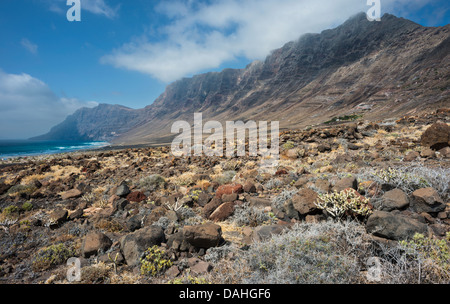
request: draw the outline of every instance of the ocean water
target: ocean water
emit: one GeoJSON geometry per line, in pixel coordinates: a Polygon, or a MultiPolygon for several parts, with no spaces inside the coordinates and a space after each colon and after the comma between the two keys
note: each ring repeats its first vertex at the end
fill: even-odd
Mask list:
{"type": "Polygon", "coordinates": [[[0,159],[6,159],[14,157],[21,157],[60,153],[77,151],[79,150],[92,149],[104,147],[110,144],[106,142],[89,142],[67,141],[39,141],[17,140],[0,140],[0,159]]]}

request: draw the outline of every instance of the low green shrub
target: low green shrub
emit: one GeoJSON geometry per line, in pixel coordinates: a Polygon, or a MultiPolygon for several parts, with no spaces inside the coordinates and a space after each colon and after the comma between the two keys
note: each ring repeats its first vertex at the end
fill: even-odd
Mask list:
{"type": "Polygon", "coordinates": [[[24,211],[31,211],[33,208],[33,204],[30,203],[30,202],[26,202],[22,205],[21,209],[24,211]]]}
{"type": "Polygon", "coordinates": [[[145,251],[144,256],[141,260],[141,265],[140,270],[142,275],[149,275],[154,277],[160,274],[162,274],[165,270],[173,265],[172,261],[166,257],[165,251],[161,250],[158,246],[154,246],[149,248],[145,251]]]}
{"type": "Polygon", "coordinates": [[[36,254],[33,260],[32,264],[32,268],[34,272],[44,271],[50,269],[51,267],[59,265],[64,263],[71,257],[75,256],[75,252],[72,248],[68,247],[62,243],[50,246],[39,250],[36,254]]]}
{"type": "Polygon", "coordinates": [[[402,249],[404,249],[408,259],[414,259],[417,263],[421,265],[421,273],[419,274],[419,281],[432,283],[441,282],[450,283],[450,232],[447,232],[445,239],[438,239],[430,238],[418,233],[414,235],[413,239],[406,241],[400,241],[399,243],[402,249]]]}

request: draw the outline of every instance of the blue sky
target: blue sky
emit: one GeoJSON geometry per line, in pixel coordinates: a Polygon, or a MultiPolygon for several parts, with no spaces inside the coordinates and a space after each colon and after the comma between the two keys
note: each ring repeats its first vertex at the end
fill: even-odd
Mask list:
{"type": "MultiPolygon", "coordinates": [[[[338,25],[354,14],[369,8],[365,0],[248,0],[170,1],[140,0],[81,0],[81,22],[69,22],[65,16],[69,7],[64,0],[0,0],[0,138],[25,138],[47,132],[51,126],[64,120],[67,115],[84,106],[92,107],[99,103],[121,104],[133,108],[141,108],[152,103],[164,90],[166,85],[182,77],[188,77],[201,72],[216,71],[226,68],[242,68],[252,61],[265,58],[271,50],[275,49],[307,32],[318,32],[338,25]]],[[[450,15],[448,1],[416,0],[381,0],[382,14],[387,12],[410,19],[425,26],[441,26],[449,23],[450,15]]]]}

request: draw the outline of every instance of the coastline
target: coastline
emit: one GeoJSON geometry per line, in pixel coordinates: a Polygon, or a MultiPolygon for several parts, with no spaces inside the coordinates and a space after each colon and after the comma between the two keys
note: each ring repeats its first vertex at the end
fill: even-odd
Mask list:
{"type": "Polygon", "coordinates": [[[68,146],[60,145],[55,145],[55,147],[51,147],[41,148],[46,151],[33,151],[32,148],[29,152],[23,151],[17,151],[9,152],[4,152],[4,154],[0,154],[0,162],[6,162],[10,161],[14,162],[18,160],[28,159],[43,158],[47,156],[63,155],[80,152],[94,151],[99,149],[108,148],[111,144],[107,142],[94,142],[93,141],[94,145],[90,146],[89,144],[78,144],[74,141],[73,145],[68,146]],[[94,144],[99,144],[98,147],[94,144]],[[77,148],[81,146],[83,148],[77,148]]]}
{"type": "Polygon", "coordinates": [[[108,145],[100,147],[89,148],[63,152],[51,153],[34,154],[30,155],[16,156],[6,157],[7,158],[0,157],[0,169],[16,165],[32,162],[36,162],[49,161],[53,159],[61,159],[69,157],[79,157],[84,156],[91,153],[98,153],[112,151],[118,152],[119,151],[138,149],[148,149],[161,147],[170,146],[170,143],[166,143],[154,144],[151,143],[147,144],[124,145],[109,143],[108,145]]]}

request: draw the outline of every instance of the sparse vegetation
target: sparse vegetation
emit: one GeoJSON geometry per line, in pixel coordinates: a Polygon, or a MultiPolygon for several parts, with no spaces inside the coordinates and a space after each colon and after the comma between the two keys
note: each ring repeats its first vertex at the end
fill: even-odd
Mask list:
{"type": "Polygon", "coordinates": [[[283,206],[285,202],[293,197],[298,191],[297,189],[289,190],[284,189],[280,194],[276,196],[272,199],[271,203],[273,207],[279,210],[281,210],[284,208],[283,206]]]}
{"type": "Polygon", "coordinates": [[[283,181],[277,178],[272,178],[264,184],[264,187],[269,190],[278,188],[284,185],[283,181]]]}
{"type": "Polygon", "coordinates": [[[360,250],[369,246],[369,242],[362,226],[352,222],[338,223],[330,221],[318,224],[303,224],[297,225],[283,234],[274,236],[269,240],[253,244],[248,251],[236,251],[239,258],[230,264],[224,263],[222,269],[217,269],[214,274],[218,279],[227,282],[250,284],[277,284],[326,283],[330,284],[357,283],[360,279],[361,266],[358,261],[360,250]],[[229,273],[223,277],[224,273],[229,273]]]}
{"type": "Polygon", "coordinates": [[[24,211],[31,211],[33,208],[33,204],[29,202],[25,202],[25,204],[24,202],[21,208],[24,211]]]}
{"type": "Polygon", "coordinates": [[[188,186],[192,185],[195,181],[194,178],[196,174],[197,173],[190,172],[186,172],[178,176],[171,178],[171,182],[175,184],[176,185],[184,186],[188,186]]]}
{"type": "Polygon", "coordinates": [[[158,189],[163,188],[166,183],[165,179],[161,176],[157,174],[154,174],[147,177],[142,178],[139,182],[139,187],[146,190],[150,191],[154,191],[158,189]]]}
{"type": "Polygon", "coordinates": [[[412,260],[414,264],[416,263],[420,265],[420,269],[417,275],[417,283],[450,283],[450,232],[447,232],[446,237],[440,240],[432,238],[426,237],[422,234],[416,233],[411,241],[400,241],[400,246],[405,252],[405,259],[412,260]]]}
{"type": "Polygon", "coordinates": [[[347,217],[351,217],[355,218],[361,216],[366,217],[372,213],[372,208],[370,204],[368,199],[362,196],[352,189],[346,189],[339,192],[335,191],[333,193],[319,194],[319,198],[315,204],[320,209],[325,211],[334,218],[339,219],[343,219],[347,217]]]}
{"type": "Polygon", "coordinates": [[[330,120],[323,123],[325,124],[329,124],[342,121],[353,121],[363,117],[363,115],[351,114],[353,115],[347,115],[336,117],[334,117],[330,120]]]}
{"type": "Polygon", "coordinates": [[[88,266],[81,269],[81,279],[80,284],[102,284],[113,283],[111,282],[113,275],[112,266],[101,262],[93,265],[88,266]]]}
{"type": "Polygon", "coordinates": [[[32,263],[32,268],[34,272],[44,271],[50,268],[64,263],[71,257],[75,256],[75,251],[71,247],[61,243],[60,244],[56,244],[42,249],[37,252],[32,263]]]}
{"type": "Polygon", "coordinates": [[[288,150],[293,148],[295,147],[295,143],[291,141],[288,141],[282,145],[282,147],[284,150],[288,150]]]}
{"type": "Polygon", "coordinates": [[[154,246],[149,248],[145,251],[144,256],[140,261],[141,265],[140,267],[140,271],[142,275],[148,275],[154,277],[162,273],[167,269],[173,265],[172,261],[166,257],[165,251],[158,248],[158,246],[154,246]]]}
{"type": "Polygon", "coordinates": [[[266,212],[262,209],[257,207],[251,206],[247,203],[243,204],[243,205],[235,207],[234,213],[230,220],[239,226],[246,226],[255,227],[264,224],[270,224],[274,219],[273,215],[266,212]]]}
{"type": "Polygon", "coordinates": [[[371,180],[383,184],[388,184],[393,187],[401,189],[407,193],[410,193],[421,188],[432,187],[437,190],[442,197],[448,199],[450,196],[450,187],[448,182],[450,179],[450,168],[445,168],[441,167],[435,168],[431,167],[427,167],[419,163],[414,163],[409,166],[388,167],[387,169],[369,169],[363,168],[357,176],[362,180],[371,180]]]}
{"type": "Polygon", "coordinates": [[[224,172],[215,176],[214,181],[220,184],[221,185],[231,183],[233,179],[236,174],[236,171],[224,171],[224,172]]]}
{"type": "Polygon", "coordinates": [[[8,190],[8,194],[12,196],[14,196],[26,194],[30,195],[31,194],[38,189],[37,188],[34,184],[25,185],[19,184],[12,187],[8,190]]]}

